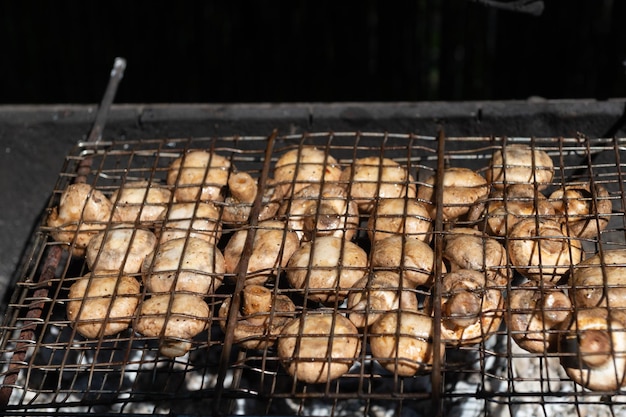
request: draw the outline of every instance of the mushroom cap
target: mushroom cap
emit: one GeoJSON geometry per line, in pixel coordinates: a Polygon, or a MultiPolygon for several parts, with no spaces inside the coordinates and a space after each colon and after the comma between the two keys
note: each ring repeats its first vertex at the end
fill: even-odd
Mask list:
{"type": "Polygon", "coordinates": [[[120,221],[126,223],[144,223],[151,224],[157,221],[167,209],[168,205],[172,199],[170,190],[158,184],[147,181],[130,181],[121,185],[118,189],[114,191],[110,199],[114,205],[114,212],[120,221]]]}
{"type": "MultiPolygon", "coordinates": [[[[409,377],[430,370],[433,362],[433,318],[417,311],[391,311],[382,315],[380,319],[373,324],[369,333],[369,340],[373,358],[379,362],[384,368],[396,375],[409,377]]],[[[442,345],[441,354],[442,360],[445,351],[442,345]]]]}
{"type": "Polygon", "coordinates": [[[134,274],[139,272],[146,257],[154,251],[157,243],[157,237],[149,230],[136,228],[132,225],[127,224],[116,226],[113,229],[101,231],[90,240],[86,250],[86,261],[88,266],[92,271],[107,270],[121,271],[126,274],[134,274]]]}
{"type": "Polygon", "coordinates": [[[165,293],[173,291],[186,291],[202,295],[212,294],[222,283],[225,266],[224,257],[218,248],[202,239],[196,238],[181,238],[168,241],[158,246],[156,251],[145,259],[142,268],[142,278],[147,290],[154,293],[165,293]]]}
{"type": "Polygon", "coordinates": [[[612,308],[626,308],[626,249],[604,250],[592,256],[579,263],[574,268],[570,280],[571,288],[569,292],[573,302],[578,307],[593,307],[606,306],[612,308]]]}
{"type": "Polygon", "coordinates": [[[572,265],[576,265],[581,261],[583,253],[580,240],[568,237],[562,230],[562,225],[551,219],[533,218],[528,218],[519,221],[510,231],[507,243],[507,250],[511,263],[518,272],[530,279],[548,282],[558,282],[570,269],[572,265]]]}
{"type": "MultiPolygon", "coordinates": [[[[504,302],[502,294],[499,290],[489,286],[484,273],[466,269],[462,269],[442,275],[441,309],[442,311],[441,334],[442,341],[451,346],[461,346],[479,343],[497,332],[502,319],[504,302]]],[[[433,310],[430,306],[426,308],[433,310]]]]}
{"type": "Polygon", "coordinates": [[[455,271],[461,269],[470,269],[482,272],[486,272],[488,277],[497,285],[502,286],[507,284],[510,274],[507,264],[508,264],[506,249],[499,241],[484,234],[478,230],[466,228],[453,228],[444,237],[444,244],[443,257],[450,262],[450,271],[455,271]]]}
{"type": "Polygon", "coordinates": [[[364,249],[352,242],[338,237],[330,236],[317,237],[311,242],[307,242],[295,251],[288,262],[287,279],[293,288],[307,290],[306,296],[308,300],[324,303],[331,303],[345,298],[353,285],[366,274],[368,262],[368,256],[364,249]]]}
{"type": "Polygon", "coordinates": [[[273,180],[277,194],[281,198],[291,198],[292,194],[298,192],[303,188],[314,183],[329,182],[334,182],[338,181],[341,175],[342,171],[336,159],[325,151],[311,146],[305,146],[297,149],[293,149],[285,153],[276,161],[274,169],[273,180]]]}
{"type": "Polygon", "coordinates": [[[191,339],[200,333],[207,329],[211,314],[209,307],[200,296],[186,293],[172,293],[155,295],[143,301],[138,308],[138,317],[134,329],[146,337],[160,337],[160,351],[164,356],[175,357],[184,355],[191,347],[191,339]]]}
{"type": "Polygon", "coordinates": [[[582,238],[594,238],[598,237],[601,231],[605,229],[609,222],[612,211],[612,203],[608,192],[605,187],[600,184],[594,184],[594,191],[592,194],[590,182],[582,184],[570,184],[552,193],[549,199],[555,210],[556,214],[561,216],[559,220],[566,225],[566,229],[570,235],[582,238]]]}
{"type": "Polygon", "coordinates": [[[431,232],[433,223],[428,210],[424,204],[414,199],[394,198],[387,198],[379,200],[368,219],[368,235],[371,242],[386,238],[393,235],[403,235],[414,238],[420,239],[429,243],[432,237],[431,232]]]}
{"type": "Polygon", "coordinates": [[[486,179],[491,183],[494,188],[504,188],[506,185],[516,183],[529,184],[536,184],[539,190],[545,189],[553,179],[554,171],[554,165],[552,160],[548,154],[544,150],[537,148],[532,149],[529,145],[523,144],[509,144],[497,150],[493,153],[489,168],[486,172],[486,179]]]}
{"type": "MultiPolygon", "coordinates": [[[[286,223],[278,220],[266,220],[257,224],[253,242],[252,253],[248,259],[246,284],[263,284],[271,276],[277,275],[277,268],[286,266],[293,253],[298,249],[300,242],[296,233],[286,227],[286,223]]],[[[224,250],[226,272],[233,274],[237,271],[247,237],[248,229],[242,229],[236,231],[230,238],[224,250]]]]}
{"type": "MultiPolygon", "coordinates": [[[[399,271],[406,287],[430,286],[432,282],[433,276],[435,257],[433,249],[426,243],[419,239],[409,238],[402,235],[395,235],[379,240],[374,243],[371,252],[370,266],[375,270],[382,270],[399,271]]],[[[445,267],[443,264],[442,267],[445,273],[445,267]]]]}
{"type": "Polygon", "coordinates": [[[371,213],[374,208],[377,199],[398,198],[415,198],[417,192],[414,178],[405,167],[391,159],[378,156],[372,156],[355,159],[351,165],[344,170],[340,178],[342,182],[349,184],[349,196],[357,202],[361,213],[371,213]]]}
{"type": "Polygon", "coordinates": [[[323,383],[338,378],[349,370],[359,354],[361,345],[361,339],[357,329],[346,317],[330,312],[323,312],[319,313],[310,313],[291,320],[284,326],[277,342],[277,352],[286,371],[300,381],[311,383],[323,383]]]}
{"type": "Polygon", "coordinates": [[[344,185],[335,183],[325,183],[323,184],[313,184],[306,187],[294,194],[293,198],[284,201],[279,212],[282,216],[286,216],[289,227],[297,233],[300,239],[310,241],[315,236],[335,236],[350,240],[355,235],[360,221],[357,203],[349,199],[347,189],[344,185]]]}
{"type": "Polygon", "coordinates": [[[140,284],[135,278],[124,275],[118,276],[118,271],[102,271],[97,274],[89,273],[80,278],[70,286],[67,305],[67,316],[75,330],[85,337],[93,339],[104,336],[114,335],[128,328],[134,316],[140,297],[140,284]]]}
{"type": "Polygon", "coordinates": [[[599,306],[599,308],[585,309],[578,310],[572,321],[567,333],[560,342],[559,349],[561,355],[561,364],[569,377],[578,384],[588,389],[596,391],[616,391],[626,383],[626,314],[619,310],[608,310],[599,306]]]}
{"type": "Polygon", "coordinates": [[[459,167],[446,168],[443,172],[443,207],[436,207],[434,199],[434,187],[437,181],[437,174],[434,174],[427,178],[424,186],[419,187],[417,194],[417,198],[421,201],[425,201],[429,208],[430,217],[435,218],[437,210],[441,210],[444,221],[450,221],[458,219],[468,213],[471,207],[479,201],[487,197],[489,190],[489,186],[487,180],[479,174],[469,168],[459,167]]]}
{"type": "Polygon", "coordinates": [[[529,281],[511,289],[508,295],[511,314],[508,324],[512,337],[521,348],[532,353],[541,353],[554,352],[558,345],[558,340],[564,327],[570,324],[572,313],[572,305],[567,295],[559,288],[548,283],[543,284],[533,281],[529,281]]]}
{"type": "Polygon", "coordinates": [[[227,185],[231,164],[228,159],[214,152],[210,152],[205,150],[193,150],[186,153],[172,162],[169,167],[166,180],[167,184],[171,186],[175,186],[174,193],[176,201],[181,202],[188,202],[203,201],[207,202],[216,201],[223,201],[222,188],[227,185]]]}
{"type": "Polygon", "coordinates": [[[220,220],[221,214],[217,206],[211,203],[194,202],[196,203],[178,203],[172,204],[169,210],[165,212],[159,219],[163,222],[160,231],[160,241],[163,242],[174,239],[191,237],[203,239],[212,244],[216,244],[222,236],[222,225],[220,220]]]}
{"type": "Polygon", "coordinates": [[[107,223],[111,220],[116,220],[112,215],[113,204],[102,192],[85,183],[76,183],[68,186],[61,195],[59,205],[53,208],[47,219],[47,226],[51,227],[51,234],[55,241],[74,244],[77,250],[76,254],[82,254],[93,236],[106,228],[107,223]]]}
{"type": "Polygon", "coordinates": [[[357,281],[353,286],[354,291],[349,292],[347,306],[350,311],[348,317],[356,327],[360,328],[370,326],[376,322],[384,313],[400,309],[417,310],[419,306],[417,297],[411,286],[401,286],[401,276],[391,271],[375,271],[357,281]]]}

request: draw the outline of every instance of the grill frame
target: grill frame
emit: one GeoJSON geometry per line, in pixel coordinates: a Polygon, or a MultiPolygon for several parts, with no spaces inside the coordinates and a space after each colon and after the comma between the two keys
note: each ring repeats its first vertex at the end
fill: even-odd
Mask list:
{"type": "MultiPolygon", "coordinates": [[[[416,156],[418,163],[412,162],[413,168],[419,167],[416,177],[418,185],[423,181],[426,175],[441,169],[446,164],[457,167],[456,163],[474,162],[480,160],[486,163],[488,152],[498,147],[497,140],[526,143],[548,147],[560,157],[566,153],[568,158],[573,155],[582,158],[582,163],[569,165],[561,157],[558,165],[563,179],[570,176],[565,174],[566,170],[575,174],[587,164],[587,175],[592,176],[596,174],[601,180],[617,186],[618,191],[613,190],[613,198],[618,201],[621,209],[615,214],[615,218],[621,218],[623,223],[624,192],[622,178],[620,152],[625,147],[623,139],[590,139],[582,136],[575,138],[508,138],[504,139],[480,137],[473,138],[463,137],[448,137],[444,140],[439,140],[433,136],[422,136],[411,134],[362,133],[356,132],[321,132],[301,135],[301,134],[281,136],[278,140],[291,140],[290,144],[272,149],[275,155],[299,145],[301,138],[314,140],[314,138],[327,136],[353,138],[367,138],[373,142],[397,138],[401,138],[429,143],[430,158],[426,157],[423,168],[421,156],[416,156]],[[467,149],[468,144],[479,147],[467,149]],[[475,158],[480,152],[481,158],[475,158]],[[563,142],[572,146],[564,146],[563,142]]],[[[82,142],[77,145],[78,152],[67,157],[48,205],[52,207],[65,186],[75,178],[77,169],[85,159],[97,159],[103,155],[110,156],[111,148],[116,146],[129,147],[124,151],[139,157],[143,154],[137,151],[137,147],[146,146],[151,149],[153,144],[181,143],[187,145],[173,149],[166,146],[164,154],[170,159],[190,147],[194,147],[201,143],[216,147],[215,142],[223,139],[213,138],[160,139],[144,140],[89,142],[82,142]]],[[[53,259],[59,255],[53,254],[52,258],[45,258],[42,250],[34,250],[29,257],[30,263],[22,275],[26,281],[20,282],[9,306],[7,318],[3,327],[3,348],[5,354],[12,352],[6,349],[8,330],[15,331],[13,323],[20,318],[18,310],[22,311],[29,306],[31,311],[40,310],[40,304],[50,300],[49,294],[43,295],[50,280],[58,279],[50,276],[54,270],[57,274],[60,266],[64,277],[68,272],[69,266],[48,261],[41,264],[43,259],[53,259]],[[30,287],[35,293],[29,297],[19,291],[20,285],[24,288],[30,287]]],[[[475,398],[482,396],[487,400],[491,399],[495,402],[511,403],[515,402],[512,394],[502,394],[504,400],[498,400],[496,395],[485,392],[474,392],[469,394],[457,392],[451,393],[442,388],[440,393],[437,389],[432,389],[432,397],[423,394],[392,392],[380,394],[364,391],[360,391],[360,396],[366,400],[397,400],[401,406],[404,399],[410,403],[411,398],[418,400],[421,399],[438,404],[440,395],[447,399],[457,399],[471,395],[475,398]]],[[[353,397],[355,393],[341,389],[339,384],[330,383],[322,392],[307,391],[303,398],[329,398],[334,401],[333,410],[338,401],[353,397]]],[[[26,324],[19,336],[24,339],[23,344],[14,349],[13,355],[17,352],[17,361],[21,363],[20,352],[31,344],[32,338],[28,326],[31,322],[34,326],[42,323],[35,317],[28,317],[28,312],[24,318],[26,324]]],[[[222,396],[227,400],[236,400],[250,395],[247,391],[223,389],[218,387],[214,393],[219,402],[222,396]]],[[[254,140],[257,144],[265,143],[267,138],[263,136],[247,137],[234,137],[225,140],[234,143],[249,143],[254,140]]],[[[101,166],[96,162],[92,178],[98,178],[105,183],[100,187],[109,194],[114,187],[106,183],[107,178],[102,176],[101,166]]],[[[286,398],[298,398],[299,394],[295,390],[295,386],[287,393],[272,392],[270,396],[275,399],[286,398]]],[[[497,356],[489,348],[481,347],[472,351],[477,352],[482,361],[497,356]]],[[[598,394],[592,393],[576,392],[575,399],[582,403],[598,394]]],[[[33,237],[36,247],[46,240],[46,231],[43,227],[43,236],[39,230],[33,237]]],[[[435,235],[436,241],[443,236],[443,222],[438,215],[435,235]]],[[[187,396],[194,398],[201,394],[186,393],[172,398],[181,401],[187,396]]],[[[123,168],[117,168],[105,174],[125,172],[124,164],[118,164],[123,168]]],[[[232,146],[236,153],[243,156],[248,151],[232,146]]],[[[362,390],[364,378],[352,376],[347,379],[358,380],[362,390]]],[[[347,155],[354,154],[354,145],[346,146],[347,155]]],[[[367,145],[363,150],[372,151],[379,148],[373,145],[367,145]]],[[[327,144],[327,149],[332,153],[339,150],[327,144]]],[[[532,397],[531,392],[517,394],[522,397],[532,397]]],[[[551,405],[550,401],[541,401],[542,406],[551,405]]],[[[551,392],[550,395],[557,397],[566,395],[551,392]]],[[[52,301],[58,299],[58,292],[52,295],[52,301]]],[[[58,251],[58,245],[52,245],[51,250],[58,251]]],[[[481,378],[489,378],[488,372],[484,372],[481,378]]],[[[616,234],[624,235],[623,230],[616,230],[616,234]]],[[[239,369],[247,368],[244,360],[239,369]]],[[[149,149],[144,155],[155,155],[149,149]]],[[[339,158],[346,164],[349,158],[339,158]]],[[[412,151],[425,149],[416,146],[412,151]]],[[[222,371],[222,382],[227,375],[222,371]]],[[[159,169],[164,169],[168,165],[164,163],[159,169]]],[[[260,360],[267,360],[266,356],[261,355],[260,360]]],[[[263,153],[267,156],[268,150],[263,148],[263,153]]],[[[435,247],[440,249],[441,245],[436,243],[435,247]]],[[[40,342],[41,333],[36,336],[40,342]]],[[[222,148],[217,146],[218,151],[228,147],[222,148]]],[[[19,407],[13,410],[19,413],[19,407]]],[[[258,157],[260,150],[255,150],[258,157]]],[[[165,149],[159,145],[158,150],[165,149]]],[[[506,353],[512,357],[514,353],[506,353]]],[[[185,364],[177,363],[185,368],[185,364]]],[[[398,380],[396,384],[404,384],[398,380]]],[[[67,325],[62,320],[60,324],[67,325]]],[[[435,368],[435,375],[439,374],[435,368]]],[[[262,171],[257,169],[256,174],[262,171]]],[[[59,263],[64,262],[59,258],[59,263]]],[[[160,362],[155,359],[155,364],[160,362]]],[[[433,386],[441,386],[437,383],[433,386]]],[[[51,289],[56,291],[52,285],[51,289]]]]}

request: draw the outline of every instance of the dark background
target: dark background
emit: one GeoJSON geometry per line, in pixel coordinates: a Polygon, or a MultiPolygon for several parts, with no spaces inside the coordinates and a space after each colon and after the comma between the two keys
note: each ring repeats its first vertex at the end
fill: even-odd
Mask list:
{"type": "Polygon", "coordinates": [[[115,56],[124,56],[129,64],[116,101],[130,103],[147,102],[227,102],[494,100],[523,99],[536,95],[547,99],[570,98],[605,98],[626,96],[626,2],[618,0],[545,0],[542,15],[506,11],[471,0],[396,1],[380,0],[344,1],[156,1],[0,1],[0,103],[93,103],[100,100],[115,56]]]}

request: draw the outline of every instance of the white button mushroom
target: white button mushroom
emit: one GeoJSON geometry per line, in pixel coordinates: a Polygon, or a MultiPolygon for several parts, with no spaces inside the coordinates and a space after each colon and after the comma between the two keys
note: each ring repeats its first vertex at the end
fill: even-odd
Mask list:
{"type": "Polygon", "coordinates": [[[202,201],[206,202],[223,201],[224,197],[221,189],[227,185],[231,164],[228,159],[216,153],[203,150],[193,150],[183,155],[172,162],[169,168],[166,181],[168,185],[174,186],[174,195],[177,202],[191,202],[202,201]]]}
{"type": "Polygon", "coordinates": [[[222,235],[222,225],[220,219],[220,211],[217,206],[211,203],[203,203],[176,203],[172,205],[168,211],[164,213],[160,219],[162,223],[159,233],[161,242],[165,242],[169,240],[191,237],[203,239],[212,244],[217,244],[222,235]]]}
{"type": "Polygon", "coordinates": [[[367,223],[367,231],[371,242],[386,238],[393,235],[402,235],[428,242],[433,238],[431,233],[433,225],[432,219],[425,205],[417,200],[400,198],[381,199],[374,207],[367,223]]]}
{"type": "Polygon", "coordinates": [[[114,205],[114,211],[121,222],[133,224],[137,222],[144,225],[149,226],[153,225],[167,209],[168,205],[172,198],[170,190],[156,183],[152,183],[148,181],[130,181],[125,183],[118,189],[114,191],[110,199],[114,205]]]}
{"type": "Polygon", "coordinates": [[[568,234],[582,238],[597,238],[601,231],[605,229],[609,222],[612,211],[612,203],[608,192],[605,187],[599,184],[594,184],[594,191],[592,194],[590,182],[582,184],[569,184],[562,188],[553,192],[548,198],[554,207],[556,214],[560,216],[559,221],[565,224],[568,234]]]}
{"type": "Polygon", "coordinates": [[[133,225],[125,224],[115,226],[113,229],[103,231],[99,233],[90,240],[86,250],[86,261],[88,266],[92,271],[107,270],[112,270],[121,271],[126,274],[135,274],[139,272],[146,257],[154,251],[157,243],[157,237],[150,231],[145,229],[135,228],[133,225]]]}
{"type": "Polygon", "coordinates": [[[576,306],[581,308],[603,306],[611,308],[626,308],[626,249],[604,250],[586,259],[575,266],[570,277],[571,288],[569,292],[573,302],[576,306]]]}
{"type": "Polygon", "coordinates": [[[316,313],[312,312],[290,320],[282,330],[277,343],[277,349],[278,355],[286,371],[300,381],[311,383],[324,383],[339,377],[348,371],[355,361],[360,352],[361,338],[356,327],[344,316],[328,312],[316,313]]]}
{"type": "Polygon", "coordinates": [[[554,171],[554,164],[547,152],[539,148],[534,148],[525,144],[509,144],[497,150],[493,154],[489,168],[486,172],[486,179],[491,183],[493,187],[500,189],[515,183],[536,185],[539,190],[546,189],[553,179],[554,171]]]}
{"type": "MultiPolygon", "coordinates": [[[[258,192],[258,188],[256,180],[247,172],[238,172],[232,174],[228,180],[228,194],[225,199],[222,212],[222,220],[227,223],[232,224],[244,224],[248,222],[252,208],[258,192]]],[[[262,206],[258,218],[259,221],[267,220],[273,217],[278,211],[281,201],[276,199],[274,187],[268,182],[262,196],[262,206]]]]}

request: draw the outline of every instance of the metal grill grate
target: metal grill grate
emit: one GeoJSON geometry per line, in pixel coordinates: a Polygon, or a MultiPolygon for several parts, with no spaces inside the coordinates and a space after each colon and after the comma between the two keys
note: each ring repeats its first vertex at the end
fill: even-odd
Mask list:
{"type": "MultiPolygon", "coordinates": [[[[524,282],[518,271],[498,289],[506,302],[490,312],[503,316],[502,324],[492,331],[492,335],[473,344],[435,348],[445,354],[442,360],[435,359],[431,369],[410,377],[399,376],[382,368],[384,360],[371,352],[369,328],[352,335],[360,341],[360,349],[348,371],[338,378],[307,384],[287,374],[275,347],[244,349],[233,338],[234,321],[219,317],[218,309],[226,299],[231,301],[231,319],[240,307],[246,271],[225,274],[223,285],[205,299],[213,312],[204,331],[191,339],[192,347],[186,355],[171,359],[159,354],[159,337],[143,336],[131,328],[111,336],[89,339],[79,335],[66,314],[70,286],[89,271],[83,255],[71,255],[76,243],[57,243],[50,236],[51,228],[43,224],[33,236],[34,247],[9,304],[0,339],[0,364],[4,376],[0,395],[8,415],[64,413],[195,415],[254,414],[283,415],[428,415],[435,413],[474,415],[616,415],[626,408],[622,390],[587,390],[570,380],[559,363],[566,354],[558,351],[538,354],[519,349],[507,322],[516,311],[509,306],[510,294],[524,282]]],[[[512,144],[524,144],[548,153],[556,168],[545,194],[573,182],[593,182],[609,190],[605,197],[590,193],[588,200],[609,200],[612,206],[607,227],[598,237],[567,238],[580,243],[586,258],[600,252],[626,248],[625,198],[622,153],[626,146],[626,139],[445,137],[351,132],[324,132],[300,135],[105,141],[79,143],[66,159],[48,204],[49,210],[58,205],[62,192],[79,178],[110,197],[120,186],[137,179],[164,185],[171,162],[192,150],[209,150],[228,159],[235,169],[258,179],[261,191],[269,187],[276,162],[284,153],[311,145],[334,157],[343,170],[357,159],[369,156],[392,159],[412,173],[405,186],[434,187],[426,180],[444,167],[468,167],[484,176],[494,152],[512,144]]],[[[438,321],[444,314],[438,301],[445,293],[440,279],[445,267],[442,245],[452,226],[485,228],[484,223],[468,220],[447,221],[438,209],[427,237],[436,256],[434,285],[405,289],[416,294],[421,310],[430,304],[438,321]]],[[[293,318],[330,312],[336,317],[350,313],[345,301],[321,303],[307,301],[312,288],[294,289],[284,277],[289,266],[275,266],[266,287],[275,295],[287,295],[296,305],[293,318]]],[[[239,230],[262,231],[257,220],[248,225],[224,224],[218,246],[222,251],[231,236],[239,230]]],[[[362,213],[354,241],[371,257],[372,244],[367,236],[369,215],[362,213]]],[[[434,199],[441,201],[444,189],[439,178],[434,199]]],[[[493,237],[505,247],[515,240],[509,237],[493,237]]],[[[258,198],[251,210],[258,212],[267,204],[258,198]]],[[[558,284],[565,292],[572,291],[567,278],[558,284]]],[[[437,325],[432,336],[435,342],[443,337],[437,325]]],[[[150,296],[144,285],[140,298],[150,296]]],[[[243,258],[250,255],[250,238],[243,258]]],[[[508,262],[501,269],[514,270],[508,262]]],[[[600,221],[597,215],[588,219],[592,222],[600,221]]],[[[612,346],[614,356],[622,353],[612,346]]],[[[541,215],[529,215],[538,222],[541,215]]],[[[407,273],[398,265],[397,272],[407,273]]]]}

